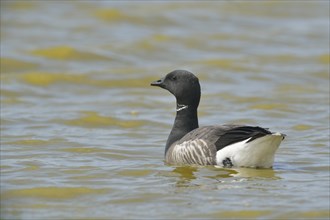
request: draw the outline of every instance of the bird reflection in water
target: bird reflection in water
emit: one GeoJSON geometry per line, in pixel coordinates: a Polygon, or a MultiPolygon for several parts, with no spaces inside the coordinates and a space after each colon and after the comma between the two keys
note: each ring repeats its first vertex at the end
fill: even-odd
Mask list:
{"type": "MultiPolygon", "coordinates": [[[[179,178],[177,182],[177,186],[180,187],[185,187],[195,185],[190,183],[194,180],[197,179],[196,174],[199,171],[206,168],[206,169],[211,171],[215,169],[218,171],[214,173],[211,173],[215,175],[210,176],[206,176],[210,178],[219,179],[228,178],[237,173],[235,170],[229,169],[219,169],[215,168],[212,166],[206,166],[202,167],[198,166],[181,166],[179,167],[175,167],[173,171],[172,172],[176,174],[179,174],[179,178]]],[[[209,175],[209,172],[206,173],[209,175]]]]}
{"type": "Polygon", "coordinates": [[[276,172],[272,169],[261,169],[241,168],[231,169],[223,168],[219,168],[212,166],[179,166],[174,168],[172,172],[179,177],[175,186],[179,187],[198,186],[197,181],[195,184],[191,183],[195,180],[200,179],[199,176],[203,178],[213,179],[220,183],[227,182],[229,178],[232,178],[232,181],[237,181],[237,178],[254,179],[280,179],[276,176],[276,172]]]}

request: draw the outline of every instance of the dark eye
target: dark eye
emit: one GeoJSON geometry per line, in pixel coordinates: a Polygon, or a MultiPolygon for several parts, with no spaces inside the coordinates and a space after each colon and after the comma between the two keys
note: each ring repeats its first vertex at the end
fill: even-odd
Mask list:
{"type": "Polygon", "coordinates": [[[174,81],[178,78],[175,76],[174,76],[170,79],[174,81]]]}

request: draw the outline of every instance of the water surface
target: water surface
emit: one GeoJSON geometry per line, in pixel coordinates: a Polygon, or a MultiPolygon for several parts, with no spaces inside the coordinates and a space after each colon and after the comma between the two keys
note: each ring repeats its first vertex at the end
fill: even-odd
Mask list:
{"type": "Polygon", "coordinates": [[[329,1],[268,1],[170,2],[60,1],[1,1],[1,219],[117,219],[225,218],[298,219],[329,218],[329,1]],[[151,81],[158,79],[174,69],[186,69],[198,74],[202,88],[202,98],[199,110],[200,125],[231,123],[254,124],[270,128],[288,135],[278,151],[273,169],[222,169],[211,167],[184,167],[166,166],[163,162],[164,146],[174,119],[174,98],[166,91],[149,86],[151,81]]]}

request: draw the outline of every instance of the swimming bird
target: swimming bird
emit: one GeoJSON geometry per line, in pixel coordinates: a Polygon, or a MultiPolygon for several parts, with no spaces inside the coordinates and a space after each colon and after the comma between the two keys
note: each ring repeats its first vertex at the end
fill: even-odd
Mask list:
{"type": "Polygon", "coordinates": [[[272,168],[274,161],[275,152],[286,135],[276,132],[274,133],[265,128],[257,126],[237,125],[230,124],[199,127],[197,111],[200,102],[201,90],[198,78],[191,72],[184,70],[174,70],[159,80],[152,82],[150,86],[157,86],[167,90],[175,96],[176,100],[176,115],[173,126],[166,143],[165,150],[165,163],[172,165],[187,165],[191,164],[200,165],[214,165],[222,167],[240,167],[263,168],[272,168]]]}

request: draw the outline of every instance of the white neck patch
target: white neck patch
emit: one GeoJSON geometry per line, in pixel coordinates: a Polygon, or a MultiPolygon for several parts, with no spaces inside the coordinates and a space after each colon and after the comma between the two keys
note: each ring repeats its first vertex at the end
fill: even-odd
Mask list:
{"type": "Polygon", "coordinates": [[[177,107],[176,111],[178,112],[185,109],[189,107],[188,105],[184,105],[178,104],[177,107]]]}

